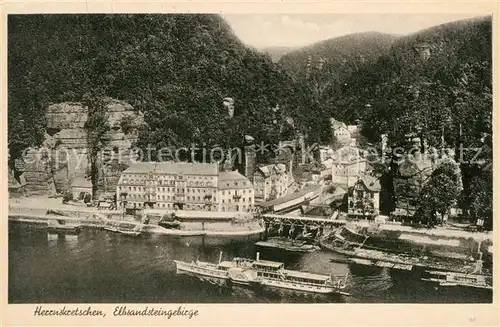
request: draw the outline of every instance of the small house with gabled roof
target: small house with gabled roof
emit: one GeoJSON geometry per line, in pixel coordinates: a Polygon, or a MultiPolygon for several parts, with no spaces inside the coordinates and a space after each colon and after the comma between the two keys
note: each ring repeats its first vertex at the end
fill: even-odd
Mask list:
{"type": "Polygon", "coordinates": [[[367,175],[359,177],[354,186],[350,187],[348,193],[348,215],[352,217],[361,217],[363,218],[374,217],[378,215],[380,210],[380,196],[381,186],[379,181],[374,177],[367,175]]]}

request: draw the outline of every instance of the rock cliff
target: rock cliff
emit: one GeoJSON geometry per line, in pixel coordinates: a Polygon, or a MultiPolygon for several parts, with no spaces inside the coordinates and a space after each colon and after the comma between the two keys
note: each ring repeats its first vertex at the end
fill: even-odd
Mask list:
{"type": "MultiPolygon", "coordinates": [[[[78,177],[84,177],[88,175],[89,166],[87,132],[84,125],[88,118],[88,109],[80,103],[65,102],[51,105],[47,109],[46,113],[47,125],[45,139],[42,147],[28,151],[23,158],[23,163],[19,165],[26,181],[26,195],[32,195],[62,193],[70,189],[72,181],[78,177]]],[[[113,192],[121,172],[136,158],[131,149],[137,140],[139,129],[144,122],[143,114],[135,109],[129,104],[118,100],[107,98],[105,105],[108,124],[110,128],[104,137],[106,145],[100,157],[99,190],[113,192]]]]}

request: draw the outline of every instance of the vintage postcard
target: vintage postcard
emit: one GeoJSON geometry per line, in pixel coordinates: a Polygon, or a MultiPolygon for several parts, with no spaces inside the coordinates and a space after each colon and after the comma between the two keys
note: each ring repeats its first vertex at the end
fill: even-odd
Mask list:
{"type": "Polygon", "coordinates": [[[107,325],[289,325],[357,326],[410,325],[498,326],[494,248],[498,249],[493,197],[494,99],[498,76],[493,74],[498,7],[495,2],[461,3],[302,3],[270,2],[268,7],[258,3],[113,3],[99,2],[3,4],[3,107],[4,211],[4,292],[1,323],[6,326],[107,325]]]}

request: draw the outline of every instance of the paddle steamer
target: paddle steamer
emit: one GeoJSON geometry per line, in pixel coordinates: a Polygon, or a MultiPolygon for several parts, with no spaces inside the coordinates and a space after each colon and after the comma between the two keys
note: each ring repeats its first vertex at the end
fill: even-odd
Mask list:
{"type": "Polygon", "coordinates": [[[217,278],[233,284],[253,286],[258,286],[274,288],[281,288],[303,292],[323,294],[335,294],[350,295],[343,290],[346,288],[347,275],[342,279],[329,276],[285,269],[284,263],[265,260],[260,260],[258,252],[255,260],[240,258],[235,258],[230,261],[222,261],[222,252],[218,264],[196,261],[190,263],[182,261],[175,261],[177,272],[178,274],[185,273],[199,277],[208,277],[217,278]]]}

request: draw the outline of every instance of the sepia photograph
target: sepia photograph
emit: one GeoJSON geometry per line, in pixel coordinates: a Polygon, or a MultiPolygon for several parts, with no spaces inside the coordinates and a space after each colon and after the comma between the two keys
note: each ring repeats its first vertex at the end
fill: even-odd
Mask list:
{"type": "MultiPolygon", "coordinates": [[[[118,304],[115,315],[197,315],[191,307],[175,306],[175,313],[147,306],[139,311],[122,303],[322,304],[420,304],[493,303],[493,109],[492,14],[295,13],[107,13],[15,14],[6,15],[7,43],[8,250],[8,304],[37,304],[34,315],[48,315],[43,304],[118,304]]],[[[76,315],[103,315],[84,305],[76,315]]]]}

